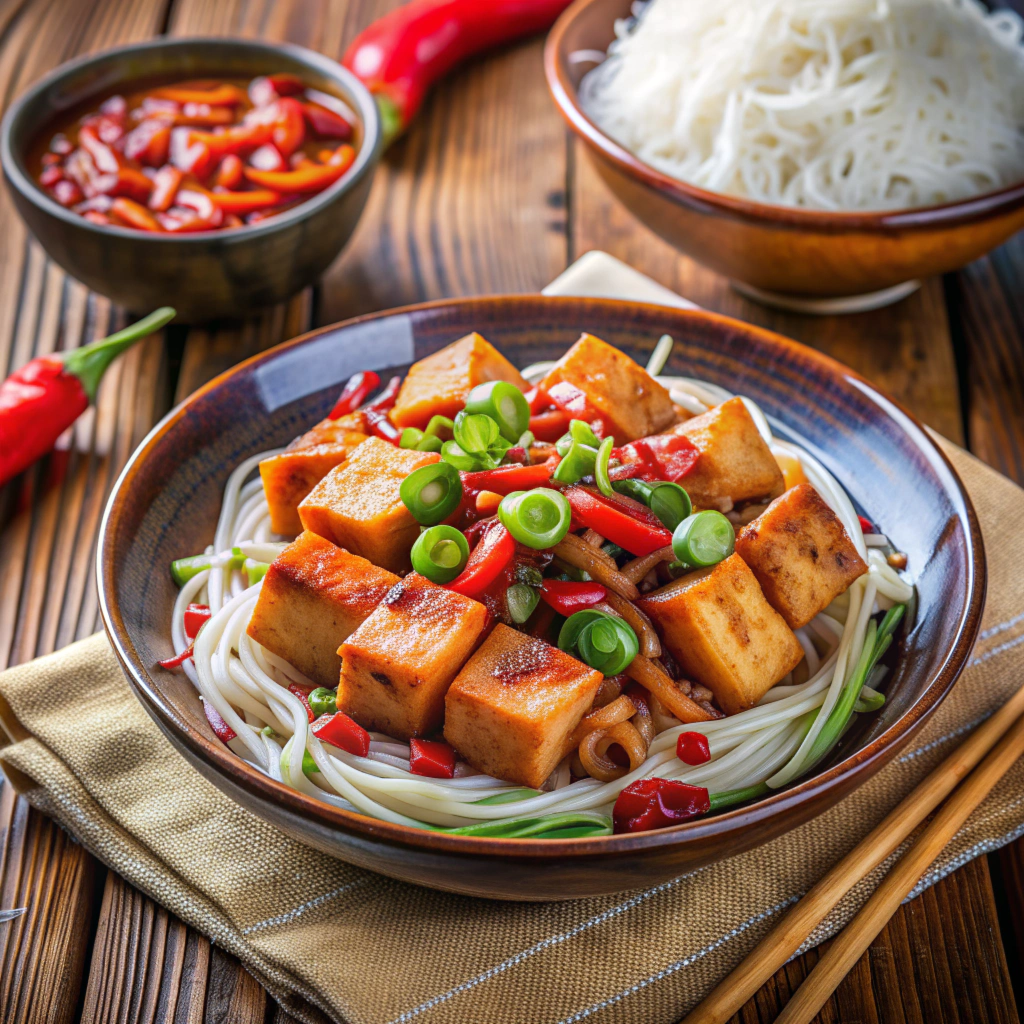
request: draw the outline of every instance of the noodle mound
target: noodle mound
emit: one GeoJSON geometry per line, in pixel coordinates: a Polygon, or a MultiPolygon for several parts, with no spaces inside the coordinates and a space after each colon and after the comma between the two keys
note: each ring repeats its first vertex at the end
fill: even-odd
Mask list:
{"type": "Polygon", "coordinates": [[[602,129],[644,161],[667,174],[706,189],[775,204],[839,211],[906,208],[954,201],[996,189],[1024,178],[1024,22],[1012,11],[989,12],[974,0],[653,0],[635,19],[619,22],[608,58],[584,78],[580,91],[582,106],[602,129]]]}

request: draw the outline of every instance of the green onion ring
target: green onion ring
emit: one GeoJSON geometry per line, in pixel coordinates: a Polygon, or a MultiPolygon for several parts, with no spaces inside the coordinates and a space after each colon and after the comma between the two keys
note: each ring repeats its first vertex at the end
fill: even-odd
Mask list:
{"type": "Polygon", "coordinates": [[[497,380],[478,385],[471,390],[467,398],[465,408],[465,413],[485,415],[496,422],[502,436],[511,443],[516,442],[528,427],[530,416],[529,404],[521,391],[508,381],[497,380]]]}
{"type": "Polygon", "coordinates": [[[431,526],[447,518],[458,506],[462,498],[462,485],[457,469],[444,460],[416,469],[404,479],[400,487],[400,497],[414,519],[422,525],[431,526]]]}
{"type": "Polygon", "coordinates": [[[535,488],[528,491],[513,492],[502,499],[498,509],[498,518],[515,540],[529,547],[540,550],[553,547],[563,539],[569,530],[571,519],[571,509],[567,500],[560,492],[546,488],[535,488]]]}
{"type": "Polygon", "coordinates": [[[596,483],[601,493],[611,498],[615,493],[609,477],[609,465],[611,453],[614,443],[614,438],[609,436],[602,441],[598,449],[595,463],[594,474],[596,483]]]}
{"type": "Polygon", "coordinates": [[[410,555],[413,569],[432,582],[443,585],[452,581],[462,572],[469,558],[469,547],[467,539],[461,531],[451,526],[442,524],[428,528],[422,532],[413,544],[410,555]]]}
{"type": "Polygon", "coordinates": [[[731,522],[720,511],[706,510],[691,515],[679,523],[673,533],[672,547],[677,558],[689,566],[704,567],[715,565],[731,555],[735,546],[735,531],[731,522]]]}

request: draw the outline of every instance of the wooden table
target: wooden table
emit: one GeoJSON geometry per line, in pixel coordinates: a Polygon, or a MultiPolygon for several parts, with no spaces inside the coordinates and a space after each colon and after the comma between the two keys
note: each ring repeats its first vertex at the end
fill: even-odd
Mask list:
{"type": "MultiPolygon", "coordinates": [[[[724,280],[674,253],[614,202],[564,128],[545,91],[539,39],[469,65],[438,90],[407,137],[388,152],[355,239],[318,288],[246,325],[187,331],[173,328],[134,350],[107,375],[96,408],[80,421],[69,444],[0,492],[0,668],[41,655],[100,629],[93,572],[95,535],[106,496],[122,464],[154,422],[201,383],[241,358],[310,328],[365,312],[436,297],[538,290],[584,251],[603,248],[704,306],[782,331],[841,359],[898,397],[930,425],[1011,477],[1024,483],[1024,237],[886,310],[843,318],[807,318],[769,311],[737,296],[724,280]]],[[[0,907],[29,906],[27,915],[0,929],[0,1022],[253,1022],[287,1019],[236,961],[112,874],[0,782],[0,907]]],[[[821,1022],[1015,1022],[1024,987],[1024,840],[972,862],[903,907],[821,1013],[821,1022]]],[[[159,34],[241,34],[299,43],[337,57],[355,33],[395,0],[0,0],[0,86],[5,103],[53,66],[82,53],[159,34]]],[[[5,194],[0,201],[0,373],[10,372],[36,354],[76,346],[122,323],[123,314],[64,275],[28,237],[5,194]]],[[[768,1021],[817,959],[813,951],[784,968],[737,1017],[744,1022],[768,1021]]]]}

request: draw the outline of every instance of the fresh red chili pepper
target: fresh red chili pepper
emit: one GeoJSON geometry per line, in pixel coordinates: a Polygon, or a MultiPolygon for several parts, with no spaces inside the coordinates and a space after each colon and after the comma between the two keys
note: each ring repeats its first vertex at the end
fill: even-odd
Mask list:
{"type": "Polygon", "coordinates": [[[148,205],[151,210],[158,212],[165,212],[173,203],[184,177],[183,173],[177,168],[171,165],[165,165],[156,172],[153,179],[153,189],[149,197],[148,205]]]}
{"type": "Polygon", "coordinates": [[[518,490],[527,490],[548,484],[552,473],[557,463],[557,458],[545,462],[526,466],[517,465],[501,466],[495,469],[460,473],[464,490],[475,491],[488,490],[504,496],[518,490]]]}
{"type": "Polygon", "coordinates": [[[685,763],[692,766],[697,766],[708,762],[711,757],[708,739],[704,734],[691,731],[682,733],[678,736],[676,748],[676,756],[685,763]]]}
{"type": "Polygon", "coordinates": [[[874,524],[864,516],[858,515],[859,524],[864,534],[872,534],[876,532],[874,524]]]}
{"type": "Polygon", "coordinates": [[[308,697],[309,691],[305,688],[294,683],[290,683],[288,687],[289,691],[299,698],[307,713],[309,722],[314,722],[315,716],[309,704],[308,697]]]}
{"type": "Polygon", "coordinates": [[[455,773],[456,755],[454,749],[445,742],[411,738],[410,743],[410,773],[433,778],[453,778],[455,773]]]}
{"type": "Polygon", "coordinates": [[[314,134],[322,138],[335,138],[341,140],[346,140],[350,138],[352,133],[352,126],[347,120],[337,113],[317,104],[308,102],[303,104],[303,114],[310,128],[314,134]]]}
{"type": "Polygon", "coordinates": [[[276,104],[277,117],[273,132],[273,143],[283,156],[287,158],[299,148],[305,137],[305,117],[303,104],[291,97],[285,97],[278,100],[276,104]]]}
{"type": "Polygon", "coordinates": [[[632,833],[671,826],[708,812],[710,808],[709,792],[706,788],[689,785],[678,781],[658,778],[648,778],[635,781],[621,791],[613,807],[613,829],[615,834],[632,833]]]}
{"type": "Polygon", "coordinates": [[[382,112],[386,139],[391,140],[407,127],[430,86],[459,62],[488,48],[548,29],[570,0],[461,0],[413,0],[374,22],[356,38],[341,61],[360,78],[375,95],[382,112]]]}
{"type": "Polygon", "coordinates": [[[243,172],[244,166],[240,158],[234,154],[227,154],[221,162],[217,170],[213,185],[228,189],[238,188],[244,177],[243,172]]]}
{"type": "Polygon", "coordinates": [[[372,410],[363,410],[363,419],[372,434],[397,446],[400,442],[402,433],[390,420],[387,412],[372,410]]]}
{"type": "Polygon", "coordinates": [[[167,659],[161,660],[157,664],[164,669],[171,670],[178,668],[193,657],[194,651],[194,641],[189,643],[188,647],[179,654],[167,659]]]}
{"type": "Polygon", "coordinates": [[[541,586],[541,599],[558,613],[567,617],[578,611],[591,607],[606,599],[607,589],[599,583],[544,579],[541,586]]]}
{"type": "Polygon", "coordinates": [[[503,525],[496,520],[490,520],[483,529],[480,541],[471,553],[463,572],[453,581],[447,585],[449,589],[468,597],[475,597],[482,592],[501,574],[511,561],[515,554],[515,541],[503,525]]]}
{"type": "Polygon", "coordinates": [[[312,725],[311,730],[319,739],[352,754],[363,757],[369,753],[370,737],[367,731],[347,715],[340,711],[333,714],[320,716],[312,725]]]}
{"type": "Polygon", "coordinates": [[[144,231],[158,232],[162,230],[161,226],[152,213],[139,203],[125,197],[117,197],[111,207],[111,213],[116,216],[128,226],[144,231]]]}
{"type": "Polygon", "coordinates": [[[284,193],[300,193],[321,191],[339,179],[348,168],[340,163],[336,165],[320,165],[311,163],[296,170],[284,171],[263,171],[253,168],[246,168],[244,172],[247,179],[255,184],[265,188],[284,193]]]}
{"type": "Polygon", "coordinates": [[[367,404],[364,411],[371,412],[388,411],[394,407],[402,382],[401,377],[393,376],[378,396],[371,402],[367,404]]]}
{"type": "Polygon", "coordinates": [[[583,488],[573,487],[564,492],[572,509],[573,517],[581,526],[594,529],[597,533],[638,557],[646,555],[672,543],[672,533],[662,527],[656,528],[639,520],[603,501],[583,488]]]}
{"type": "Polygon", "coordinates": [[[689,439],[681,435],[657,435],[636,440],[612,451],[612,458],[620,461],[622,465],[609,470],[610,479],[638,478],[649,481],[668,481],[675,482],[686,476],[698,462],[700,452],[689,439]]]}
{"type": "Polygon", "coordinates": [[[191,640],[195,639],[200,629],[212,616],[212,611],[208,605],[196,603],[190,603],[184,613],[183,620],[185,635],[191,640]]]}
{"type": "Polygon", "coordinates": [[[179,104],[194,103],[201,103],[213,106],[220,105],[234,106],[244,102],[246,95],[239,87],[229,84],[223,84],[210,89],[192,89],[185,87],[170,86],[157,89],[152,92],[152,96],[179,104]]]}
{"type": "Polygon", "coordinates": [[[568,429],[570,417],[565,411],[558,409],[533,414],[529,421],[529,429],[538,441],[553,442],[557,441],[568,429]]]}
{"type": "Polygon", "coordinates": [[[328,415],[328,419],[336,419],[353,412],[364,402],[369,393],[379,386],[380,380],[379,375],[373,371],[359,371],[351,377],[344,387],[338,399],[328,415]]]}
{"type": "Polygon", "coordinates": [[[236,738],[236,733],[224,720],[213,705],[204,700],[203,703],[205,715],[214,733],[223,743],[227,744],[232,740],[236,738]]]}
{"type": "Polygon", "coordinates": [[[239,192],[214,192],[210,194],[213,203],[225,213],[232,213],[239,215],[268,209],[279,205],[286,199],[283,195],[267,190],[252,190],[239,192]]]}
{"type": "Polygon", "coordinates": [[[163,307],[141,321],[107,338],[59,356],[36,357],[0,384],[0,485],[10,479],[52,448],[58,438],[94,400],[102,374],[113,359],[132,344],[162,327],[174,317],[175,310],[163,307]]]}

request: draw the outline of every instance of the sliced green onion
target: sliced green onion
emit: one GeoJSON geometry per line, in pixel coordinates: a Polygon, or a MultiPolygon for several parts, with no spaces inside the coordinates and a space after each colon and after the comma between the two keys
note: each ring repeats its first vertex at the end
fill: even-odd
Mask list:
{"type": "Polygon", "coordinates": [[[426,436],[424,432],[414,427],[407,427],[402,432],[400,439],[399,447],[405,449],[416,449],[421,440],[426,436]]]}
{"type": "Polygon", "coordinates": [[[854,706],[854,712],[859,713],[873,712],[878,710],[885,705],[886,695],[865,685],[862,690],[854,706]]]}
{"type": "Polygon", "coordinates": [[[243,566],[246,573],[249,586],[253,586],[264,578],[269,568],[269,564],[252,559],[246,558],[243,566]]]}
{"type": "Polygon", "coordinates": [[[534,612],[540,600],[540,594],[538,590],[524,583],[515,583],[506,590],[506,601],[509,614],[513,621],[518,624],[525,623],[534,612]]]}
{"type": "Polygon", "coordinates": [[[514,447],[520,447],[528,450],[535,442],[535,437],[532,431],[526,429],[520,436],[515,443],[514,447]]]}
{"type": "MultiPolygon", "coordinates": [[[[281,751],[280,762],[282,773],[287,779],[289,770],[289,762],[292,745],[294,737],[291,737],[285,744],[281,751]]],[[[302,770],[305,775],[309,776],[320,771],[320,770],[309,751],[304,749],[302,761],[302,770]]]]}
{"type": "Polygon", "coordinates": [[[498,440],[500,433],[498,422],[486,415],[469,413],[464,410],[455,417],[454,426],[454,439],[464,452],[473,454],[484,453],[498,440]]]}
{"type": "Polygon", "coordinates": [[[745,788],[709,794],[710,810],[716,811],[755,799],[768,794],[773,791],[763,782],[745,788]]]}
{"type": "Polygon", "coordinates": [[[623,672],[636,656],[639,650],[639,643],[635,632],[624,620],[595,609],[587,609],[575,613],[566,620],[559,633],[557,644],[560,649],[578,657],[591,667],[600,671],[608,677],[623,672]]]}
{"type": "Polygon", "coordinates": [[[455,467],[444,460],[416,469],[404,479],[400,487],[400,498],[418,523],[430,526],[447,518],[458,506],[462,497],[461,479],[455,467]]]}
{"type": "Polygon", "coordinates": [[[552,474],[552,480],[558,483],[568,485],[594,473],[597,454],[596,449],[577,441],[573,441],[552,474]]]}
{"type": "Polygon", "coordinates": [[[499,519],[516,541],[534,549],[543,550],[554,546],[562,540],[569,531],[571,520],[571,509],[567,500],[560,492],[546,488],[535,488],[528,491],[513,492],[502,499],[498,509],[499,519]]]}
{"type": "Polygon", "coordinates": [[[650,485],[651,489],[648,504],[652,511],[668,529],[674,531],[679,524],[690,516],[692,512],[692,504],[688,494],[679,484],[672,482],[658,482],[650,485]]]}
{"type": "Polygon", "coordinates": [[[498,805],[506,803],[515,802],[539,795],[541,791],[525,788],[521,788],[498,794],[472,802],[477,805],[485,806],[498,805]]]}
{"type": "Polygon", "coordinates": [[[309,693],[307,700],[316,718],[326,714],[333,714],[337,712],[336,691],[323,687],[318,687],[309,693]]]}
{"type": "Polygon", "coordinates": [[[440,453],[442,449],[443,443],[439,437],[432,435],[424,434],[416,446],[416,450],[440,453]]]}
{"type": "Polygon", "coordinates": [[[498,380],[476,386],[470,392],[466,400],[465,411],[470,414],[486,415],[498,424],[501,435],[511,442],[515,442],[528,427],[530,416],[530,408],[523,393],[511,383],[498,380]]]}
{"type": "Polygon", "coordinates": [[[647,505],[649,502],[652,489],[652,485],[643,480],[631,479],[616,480],[612,486],[615,491],[628,496],[647,505]]]}
{"type": "Polygon", "coordinates": [[[672,544],[674,553],[679,560],[690,566],[703,567],[715,565],[731,555],[735,546],[735,532],[732,523],[720,512],[713,510],[705,510],[686,517],[674,529],[672,544]]]}
{"type": "Polygon", "coordinates": [[[614,443],[614,437],[607,437],[601,443],[598,449],[595,462],[594,473],[596,483],[602,494],[609,497],[613,496],[615,492],[609,477],[609,465],[611,453],[614,443]]]}
{"type": "Polygon", "coordinates": [[[453,439],[442,443],[441,457],[444,462],[452,466],[457,470],[467,472],[496,468],[496,464],[487,453],[470,453],[466,451],[453,439]]]}
{"type": "MultiPolygon", "coordinates": [[[[199,573],[212,567],[215,556],[211,554],[202,554],[175,560],[171,563],[171,571],[172,577],[179,588],[199,573]]],[[[219,563],[218,568],[227,568],[233,570],[242,569],[246,561],[246,557],[239,547],[232,547],[231,556],[226,562],[219,563]]]]}
{"type": "Polygon", "coordinates": [[[592,447],[596,449],[600,446],[601,440],[593,430],[589,423],[584,420],[578,419],[572,419],[569,425],[569,433],[574,440],[592,447]]]}
{"type": "Polygon", "coordinates": [[[442,441],[452,439],[453,436],[454,424],[453,420],[443,415],[433,415],[426,428],[425,435],[439,437],[442,441]]]}
{"type": "Polygon", "coordinates": [[[469,546],[466,537],[456,528],[444,524],[434,526],[422,532],[413,544],[410,557],[414,570],[431,581],[440,585],[444,585],[452,581],[461,573],[469,558],[469,546]]]}
{"type": "Polygon", "coordinates": [[[436,830],[453,835],[489,837],[518,838],[532,837],[543,838],[549,833],[563,832],[569,829],[582,829],[589,835],[600,835],[611,834],[613,824],[607,816],[591,811],[569,811],[555,814],[525,816],[495,821],[487,821],[457,828],[444,828],[436,830]]]}

